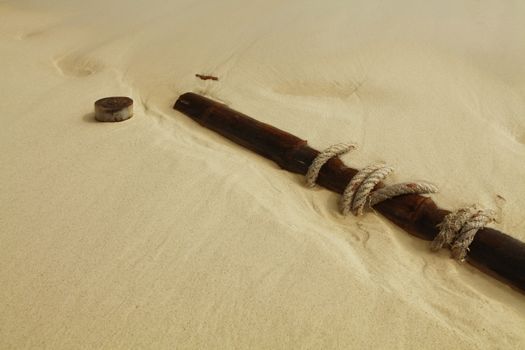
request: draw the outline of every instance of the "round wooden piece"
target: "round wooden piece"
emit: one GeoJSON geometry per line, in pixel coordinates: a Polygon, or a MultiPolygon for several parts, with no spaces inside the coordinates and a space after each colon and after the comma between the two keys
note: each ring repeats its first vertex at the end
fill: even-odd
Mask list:
{"type": "Polygon", "coordinates": [[[102,122],[118,122],[126,120],[133,116],[133,99],[126,97],[108,97],[100,99],[95,102],[95,120],[102,122]]]}

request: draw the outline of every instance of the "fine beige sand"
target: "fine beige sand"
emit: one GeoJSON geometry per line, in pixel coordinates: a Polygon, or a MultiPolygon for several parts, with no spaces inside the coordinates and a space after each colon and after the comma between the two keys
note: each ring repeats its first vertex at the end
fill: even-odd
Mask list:
{"type": "Polygon", "coordinates": [[[9,0],[0,2],[0,349],[525,349],[525,296],[468,265],[449,260],[449,252],[431,253],[426,242],[406,234],[373,212],[359,218],[341,216],[337,211],[337,195],[324,189],[307,190],[302,177],[282,171],[276,165],[208,131],[171,108],[178,95],[191,90],[221,101],[240,111],[302,137],[318,150],[337,142],[358,142],[360,149],[343,158],[356,169],[381,160],[397,168],[389,182],[425,179],[441,187],[434,200],[449,210],[474,203],[498,209],[501,221],[493,226],[525,241],[525,7],[524,1],[273,1],[131,1],[9,0]],[[135,117],[122,123],[96,123],[93,118],[93,104],[98,98],[125,94],[135,100],[135,117]],[[195,73],[218,75],[219,81],[197,80],[195,73]]]}

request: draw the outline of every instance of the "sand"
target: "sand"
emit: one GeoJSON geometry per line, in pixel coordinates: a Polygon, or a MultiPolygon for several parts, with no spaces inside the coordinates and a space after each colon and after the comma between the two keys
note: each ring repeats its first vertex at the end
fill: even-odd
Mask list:
{"type": "Polygon", "coordinates": [[[474,203],[501,210],[501,221],[493,226],[525,241],[525,161],[525,3],[518,1],[251,1],[35,1],[0,1],[0,123],[0,348],[91,349],[341,349],[356,348],[429,349],[517,349],[525,347],[525,296],[470,266],[452,261],[447,251],[430,253],[427,242],[414,238],[372,212],[361,218],[343,217],[337,212],[337,195],[328,191],[306,189],[303,179],[205,129],[171,108],[178,95],[191,90],[224,102],[238,110],[309,140],[310,146],[320,149],[337,142],[357,142],[361,149],[343,157],[346,162],[356,168],[381,160],[397,168],[389,182],[421,179],[436,183],[442,191],[433,197],[441,206],[451,209],[474,203]],[[96,123],[93,118],[93,104],[98,98],[125,94],[135,100],[135,117],[122,123],[96,123]],[[219,81],[196,79],[195,73],[218,75],[219,81]]]}

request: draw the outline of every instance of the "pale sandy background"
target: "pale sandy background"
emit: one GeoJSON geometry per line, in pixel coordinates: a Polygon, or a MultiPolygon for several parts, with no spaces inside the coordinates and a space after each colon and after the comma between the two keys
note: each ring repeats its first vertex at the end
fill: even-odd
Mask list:
{"type": "Polygon", "coordinates": [[[372,212],[363,218],[344,218],[336,212],[337,196],[327,191],[305,189],[302,178],[277,169],[276,165],[220,138],[170,108],[180,93],[192,90],[220,100],[245,113],[303,137],[316,149],[347,140],[359,143],[361,148],[344,159],[357,168],[374,161],[386,161],[398,170],[389,182],[423,178],[441,186],[435,201],[450,209],[473,203],[503,208],[499,228],[525,241],[525,1],[160,1],[123,1],[16,0],[0,2],[0,349],[95,349],[249,349],[322,349],[377,348],[525,349],[525,296],[471,267],[450,260],[446,251],[433,255],[425,242],[409,236],[372,212]],[[135,99],[135,118],[118,124],[95,123],[90,115],[96,98],[126,94],[135,99]],[[219,82],[196,80],[194,73],[217,74],[219,82]]]}

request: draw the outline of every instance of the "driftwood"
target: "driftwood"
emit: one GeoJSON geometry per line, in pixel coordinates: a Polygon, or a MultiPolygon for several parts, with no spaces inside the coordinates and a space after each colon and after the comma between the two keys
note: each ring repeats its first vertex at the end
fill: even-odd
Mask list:
{"type": "MultiPolygon", "coordinates": [[[[231,109],[225,105],[193,93],[185,93],[179,97],[173,108],[185,114],[203,126],[216,132],[236,143],[245,147],[277,163],[280,167],[293,173],[306,174],[309,165],[320,152],[307,146],[307,141],[231,109]]],[[[471,264],[525,293],[525,243],[490,227],[479,231],[471,245],[467,260],[471,264]]],[[[403,195],[378,204],[373,208],[385,217],[409,233],[425,240],[433,240],[439,231],[437,226],[450,211],[439,208],[430,198],[417,195],[403,195]]],[[[321,169],[317,182],[321,186],[341,194],[357,170],[348,167],[337,157],[327,162],[321,169]]]]}
{"type": "Polygon", "coordinates": [[[196,77],[202,80],[212,80],[217,81],[219,80],[218,77],[210,75],[195,74],[196,77]]]}

